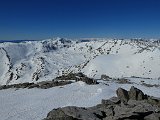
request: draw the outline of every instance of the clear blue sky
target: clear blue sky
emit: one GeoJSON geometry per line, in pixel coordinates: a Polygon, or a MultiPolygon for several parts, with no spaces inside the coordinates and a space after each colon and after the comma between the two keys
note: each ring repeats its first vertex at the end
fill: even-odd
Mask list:
{"type": "Polygon", "coordinates": [[[41,39],[59,36],[60,37],[74,38],[89,37],[107,37],[130,38],[136,37],[151,38],[160,38],[160,0],[0,0],[0,39],[6,40],[13,39],[41,39]]]}

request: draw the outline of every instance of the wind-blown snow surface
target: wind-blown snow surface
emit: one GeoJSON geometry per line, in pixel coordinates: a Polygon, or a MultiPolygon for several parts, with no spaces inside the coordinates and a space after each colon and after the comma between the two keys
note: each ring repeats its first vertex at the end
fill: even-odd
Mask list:
{"type": "MultiPolygon", "coordinates": [[[[105,85],[104,82],[97,85],[88,85],[83,82],[77,82],[61,87],[56,87],[48,89],[20,89],[15,91],[15,89],[1,90],[0,93],[0,113],[1,119],[6,120],[40,120],[46,117],[47,113],[53,109],[54,108],[62,107],[67,106],[73,106],[88,107],[96,105],[100,103],[102,99],[107,99],[112,97],[116,95],[116,90],[119,86],[120,87],[127,89],[128,91],[133,84],[117,84],[113,82],[108,82],[109,86],[105,85]]],[[[160,95],[159,88],[152,87],[150,88],[144,87],[137,83],[133,85],[138,88],[143,90],[145,94],[152,95],[156,97],[160,97],[160,95]]]]}
{"type": "Polygon", "coordinates": [[[126,77],[135,76],[142,77],[159,78],[160,69],[160,42],[151,40],[150,41],[140,40],[123,40],[101,39],[93,39],[73,40],[58,38],[54,38],[56,39],[51,39],[39,41],[29,41],[16,43],[8,42],[0,43],[0,79],[0,84],[10,84],[26,82],[33,82],[40,81],[51,80],[60,75],[71,72],[83,72],[87,75],[91,77],[99,78],[101,74],[106,74],[112,77],[126,77]]]}

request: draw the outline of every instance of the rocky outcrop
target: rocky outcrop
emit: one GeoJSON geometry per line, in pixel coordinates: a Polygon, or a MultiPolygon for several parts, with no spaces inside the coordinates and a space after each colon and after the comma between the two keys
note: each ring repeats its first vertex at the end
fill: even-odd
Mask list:
{"type": "Polygon", "coordinates": [[[143,95],[145,94],[140,90],[136,88],[133,86],[132,86],[130,90],[131,91],[126,91],[126,90],[122,88],[118,88],[116,92],[119,99],[120,97],[121,101],[136,100],[142,100],[147,99],[147,95],[143,95]]]}
{"type": "Polygon", "coordinates": [[[128,91],[129,97],[131,100],[142,100],[147,98],[147,95],[143,95],[145,94],[140,90],[136,88],[133,86],[132,86],[129,92],[128,91]]]}
{"type": "Polygon", "coordinates": [[[108,76],[104,74],[102,74],[101,77],[102,80],[110,81],[111,78],[108,76]]]}
{"type": "Polygon", "coordinates": [[[133,84],[133,82],[130,82],[130,80],[123,78],[118,78],[116,81],[116,83],[121,84],[133,84]]]}
{"type": "Polygon", "coordinates": [[[48,113],[47,117],[43,120],[160,120],[160,99],[158,98],[151,97],[146,95],[140,90],[134,87],[131,87],[130,91],[127,91],[121,88],[118,88],[116,92],[117,93],[117,97],[113,97],[107,100],[102,100],[101,104],[95,105],[97,106],[87,108],[79,107],[72,106],[55,109],[54,109],[48,113]]]}
{"type": "Polygon", "coordinates": [[[90,85],[91,84],[98,84],[96,80],[93,79],[88,77],[82,73],[81,72],[79,73],[68,73],[70,74],[60,76],[55,79],[62,80],[76,80],[77,83],[77,81],[81,81],[85,82],[85,83],[90,85]]]}
{"type": "Polygon", "coordinates": [[[16,89],[21,88],[29,88],[27,89],[36,88],[47,89],[53,87],[60,86],[62,86],[73,83],[70,81],[42,81],[44,82],[32,83],[22,83],[18,84],[6,85],[0,86],[0,90],[12,88],[18,88],[16,89]]]}
{"type": "Polygon", "coordinates": [[[85,83],[90,85],[93,84],[98,84],[97,81],[91,78],[89,78],[85,75],[81,73],[71,73],[67,75],[63,75],[61,76],[56,78],[55,80],[51,81],[44,81],[36,83],[27,83],[29,82],[17,84],[8,85],[4,85],[0,86],[0,90],[4,89],[15,88],[37,88],[46,89],[57,86],[62,86],[67,84],[71,84],[72,83],[71,80],[75,80],[77,83],[77,81],[81,81],[85,82],[85,83]]]}
{"type": "Polygon", "coordinates": [[[129,99],[128,91],[124,90],[126,89],[118,88],[116,92],[116,93],[118,97],[121,101],[128,101],[129,99]]]}

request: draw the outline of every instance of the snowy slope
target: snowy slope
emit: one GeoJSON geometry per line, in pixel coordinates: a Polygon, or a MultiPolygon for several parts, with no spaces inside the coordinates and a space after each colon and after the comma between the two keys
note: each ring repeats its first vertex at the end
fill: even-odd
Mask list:
{"type": "Polygon", "coordinates": [[[14,43],[12,42],[6,42],[0,43],[0,84],[11,84],[27,82],[35,82],[51,80],[63,74],[67,74],[71,72],[82,72],[90,77],[100,78],[102,74],[105,74],[115,78],[125,77],[132,83],[118,83],[117,80],[113,79],[109,81],[97,80],[101,84],[92,85],[88,85],[82,82],[76,82],[63,86],[55,87],[48,89],[40,89],[36,88],[30,89],[12,89],[0,90],[0,115],[2,120],[37,120],[45,118],[48,112],[54,108],[69,106],[77,106],[86,107],[93,106],[101,102],[102,99],[107,99],[116,95],[115,91],[119,86],[128,90],[132,85],[140,89],[146,94],[157,97],[160,97],[159,89],[160,81],[158,78],[160,77],[160,41],[152,40],[147,41],[139,39],[131,40],[120,40],[100,38],[74,40],[58,38],[39,41],[30,41],[14,43]],[[140,77],[142,78],[135,78],[140,77]]]}
{"type": "Polygon", "coordinates": [[[95,39],[86,39],[74,40],[59,38],[54,38],[40,41],[29,41],[16,43],[8,42],[0,43],[0,84],[10,84],[26,82],[35,82],[40,81],[51,80],[60,75],[69,73],[70,72],[83,72],[87,75],[91,77],[99,78],[102,74],[106,74],[112,77],[126,77],[135,76],[142,77],[159,78],[160,68],[160,42],[153,40],[148,41],[142,40],[120,40],[100,38],[95,39]]]}
{"type": "MultiPolygon", "coordinates": [[[[73,83],[62,87],[56,87],[48,89],[22,89],[16,90],[12,89],[2,90],[0,92],[0,101],[1,99],[0,106],[0,115],[2,120],[40,120],[46,117],[48,112],[55,108],[67,106],[91,107],[100,103],[102,99],[108,99],[114,96],[116,96],[116,89],[119,87],[125,88],[128,91],[133,84],[117,84],[113,82],[104,82],[108,84],[108,85],[101,83],[97,85],[88,85],[80,81],[80,82],[73,83]]],[[[131,80],[137,82],[134,86],[142,90],[145,94],[152,95],[156,97],[160,97],[159,88],[142,86],[136,81],[138,80],[131,80]]]]}

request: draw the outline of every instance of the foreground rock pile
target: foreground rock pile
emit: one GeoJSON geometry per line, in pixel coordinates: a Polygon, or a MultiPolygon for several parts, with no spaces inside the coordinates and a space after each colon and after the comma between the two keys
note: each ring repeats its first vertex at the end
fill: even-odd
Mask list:
{"type": "Polygon", "coordinates": [[[130,90],[128,91],[125,90],[121,88],[118,88],[116,92],[117,93],[117,97],[113,97],[107,100],[102,100],[101,104],[95,105],[97,106],[87,108],[71,106],[62,108],[54,109],[48,113],[47,117],[43,120],[160,120],[160,99],[158,98],[156,98],[146,95],[140,90],[132,86],[130,90]]]}

